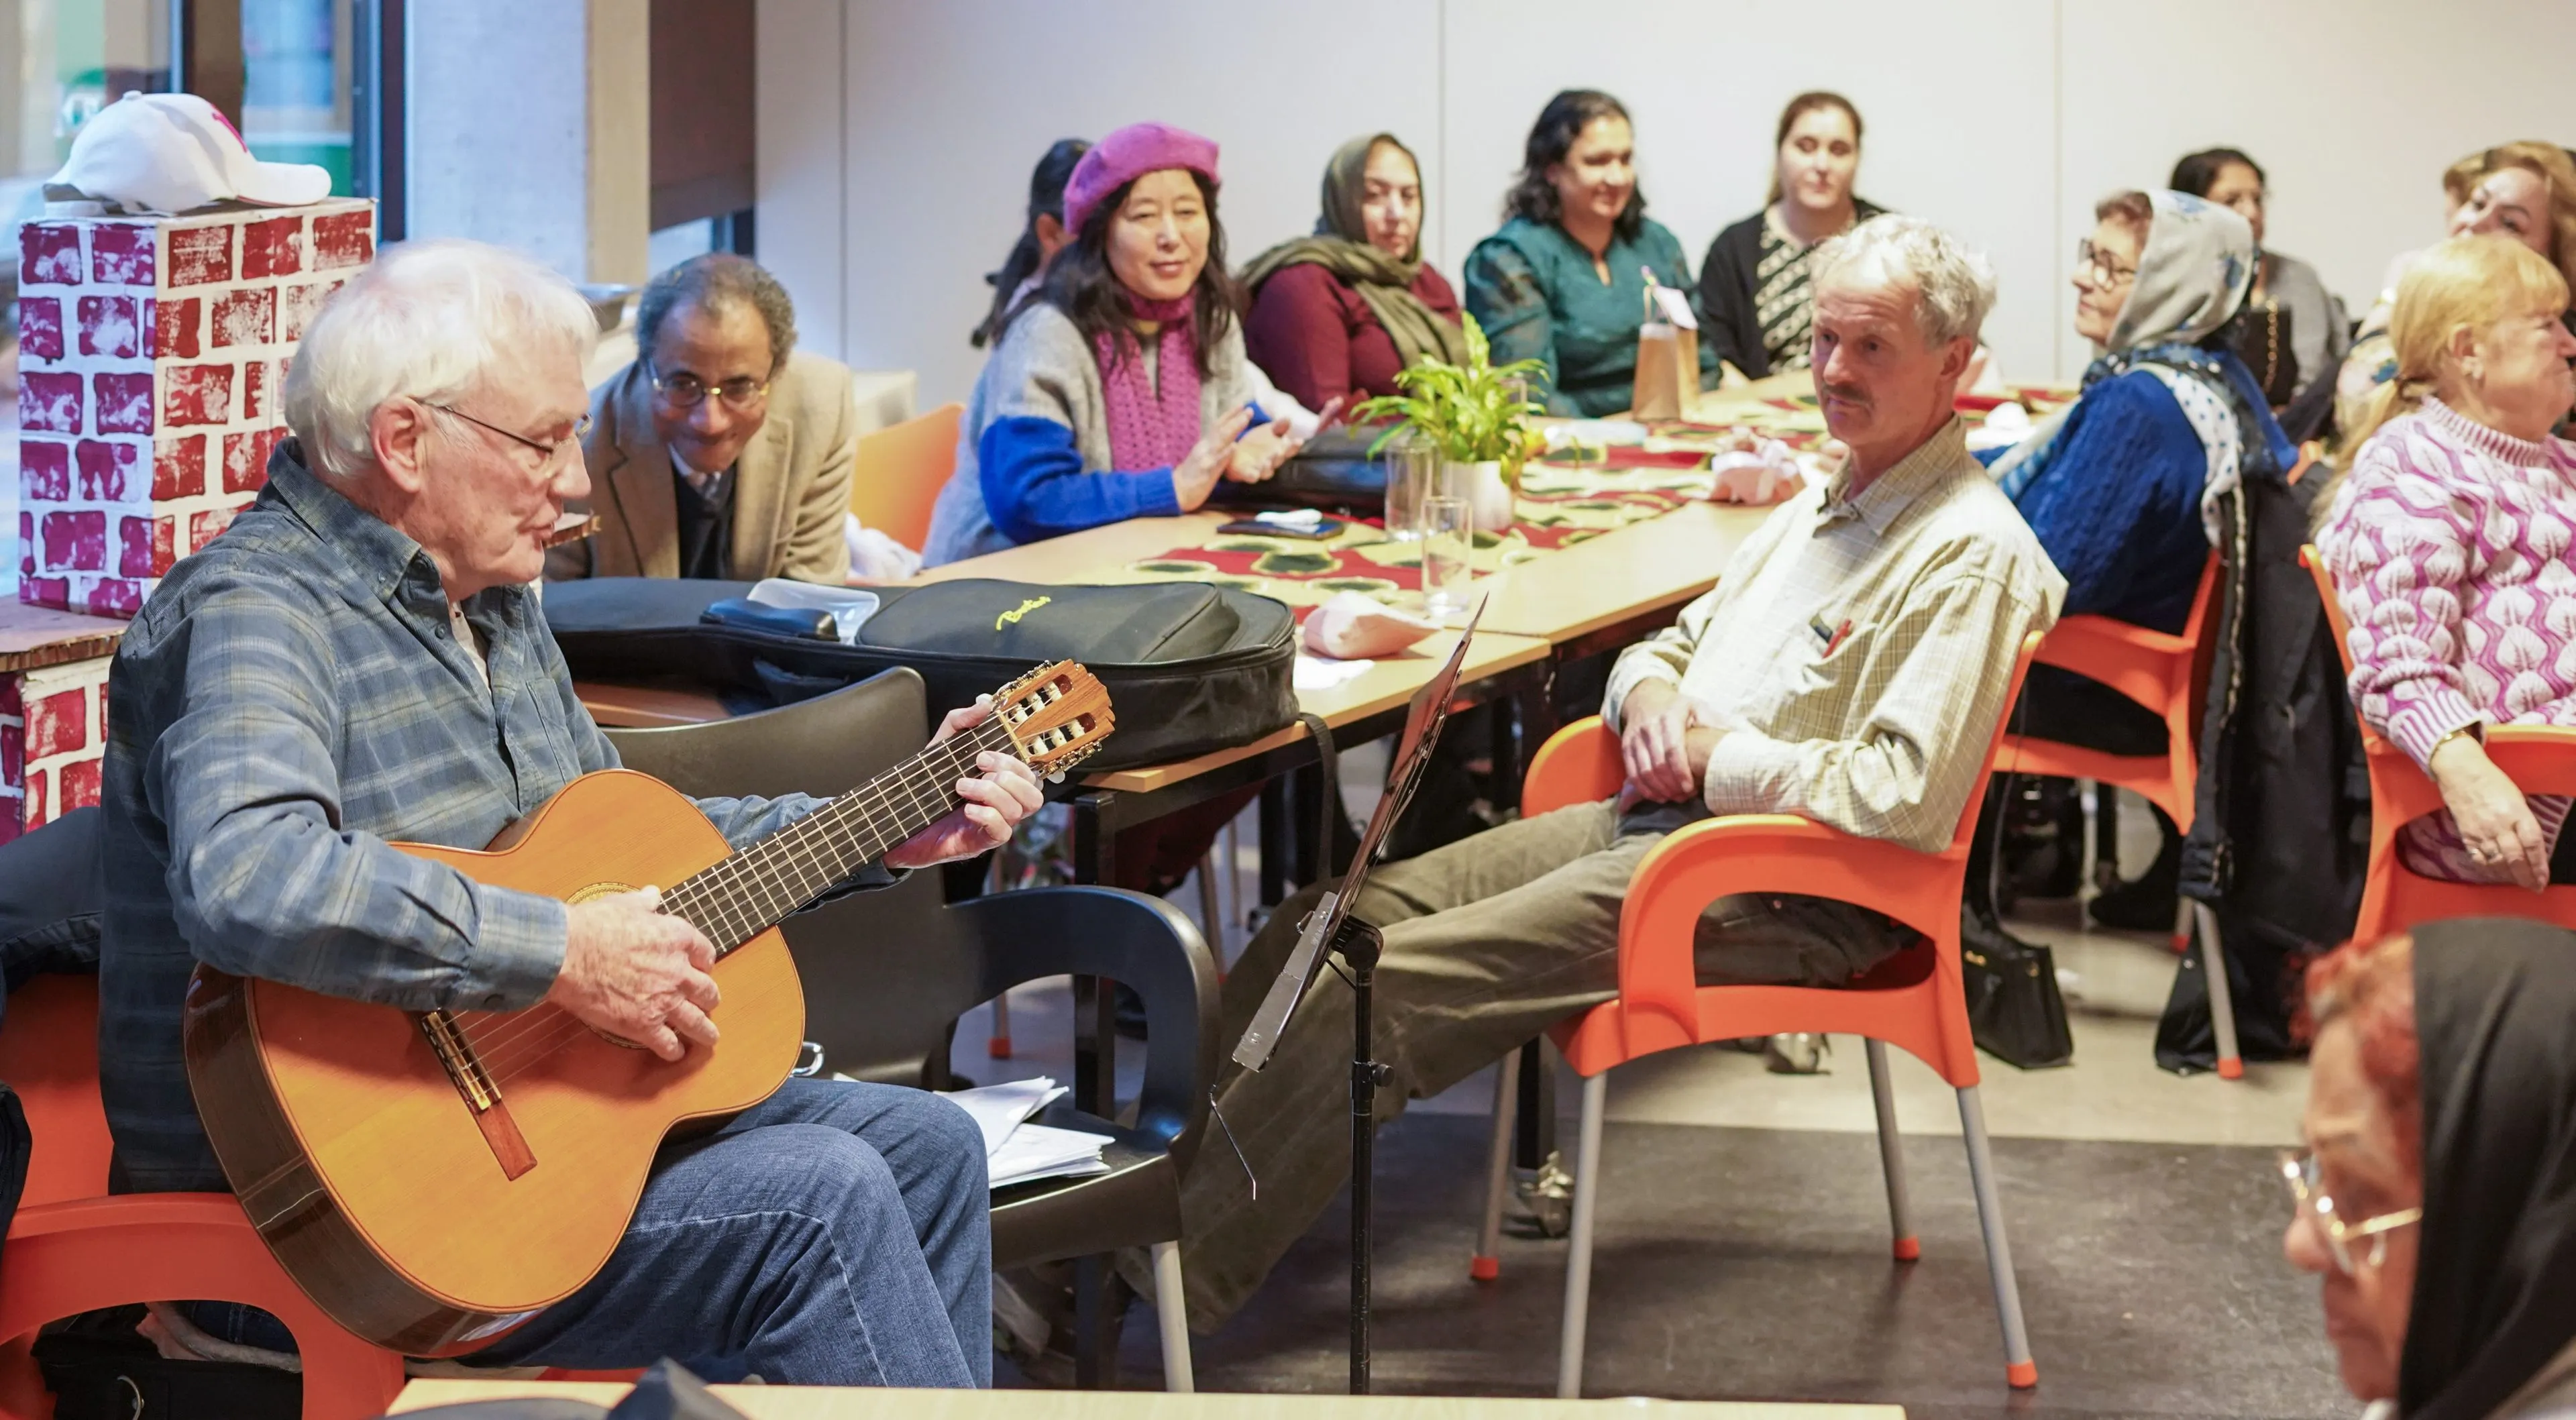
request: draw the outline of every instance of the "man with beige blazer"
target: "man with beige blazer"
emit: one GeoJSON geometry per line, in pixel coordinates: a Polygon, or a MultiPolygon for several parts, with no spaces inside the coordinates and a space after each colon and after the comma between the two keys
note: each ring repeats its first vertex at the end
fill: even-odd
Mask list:
{"type": "Polygon", "coordinates": [[[836,585],[845,582],[849,563],[843,527],[851,490],[857,419],[850,371],[828,358],[794,351],[793,307],[776,279],[745,257],[718,253],[691,259],[655,277],[638,299],[637,360],[592,392],[592,427],[582,443],[599,527],[591,536],[550,552],[545,573],[550,581],[602,576],[696,577],[753,580],[776,577],[836,585]]]}

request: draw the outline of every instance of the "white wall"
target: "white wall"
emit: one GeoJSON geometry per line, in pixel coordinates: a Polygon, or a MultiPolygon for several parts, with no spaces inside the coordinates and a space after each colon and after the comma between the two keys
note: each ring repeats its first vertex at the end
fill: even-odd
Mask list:
{"type": "Polygon", "coordinates": [[[1801,88],[1832,87],[1853,97],[1869,122],[1860,190],[1872,200],[1949,224],[1992,255],[2004,292],[1988,333],[2010,376],[2074,376],[2089,352],[2073,335],[2065,269],[2098,195],[2161,182],[2180,153],[2224,141],[2253,151],[2272,175],[2271,244],[2316,263],[2349,301],[2367,303],[2388,257],[2439,234],[2439,170],[2466,150],[2516,137],[2576,138],[2562,69],[2576,37],[2576,0],[2453,0],[2439,10],[2410,0],[2160,0],[2152,5],[2070,0],[1856,0],[1794,13],[1762,0],[1324,0],[1257,8],[1166,0],[762,1],[759,250],[795,293],[807,341],[860,367],[918,369],[925,406],[964,396],[981,361],[964,339],[990,297],[982,281],[1016,235],[1029,167],[1051,140],[1152,117],[1203,131],[1223,147],[1223,213],[1235,262],[1312,224],[1322,163],[1346,137],[1383,128],[1402,135],[1427,168],[1426,249],[1453,279],[1467,250],[1492,228],[1530,120],[1557,88],[1588,85],[1616,92],[1637,117],[1643,190],[1697,264],[1713,234],[1760,203],[1778,106],[1801,88]]]}

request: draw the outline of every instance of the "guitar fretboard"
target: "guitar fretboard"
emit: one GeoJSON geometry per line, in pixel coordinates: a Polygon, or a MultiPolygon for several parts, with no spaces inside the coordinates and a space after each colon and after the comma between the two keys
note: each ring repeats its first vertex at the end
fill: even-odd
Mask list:
{"type": "Polygon", "coordinates": [[[664,910],[697,926],[721,954],[734,950],[958,806],[957,781],[971,776],[976,755],[986,750],[1017,756],[1014,740],[997,715],[878,775],[793,824],[729,856],[665,892],[664,910]]]}

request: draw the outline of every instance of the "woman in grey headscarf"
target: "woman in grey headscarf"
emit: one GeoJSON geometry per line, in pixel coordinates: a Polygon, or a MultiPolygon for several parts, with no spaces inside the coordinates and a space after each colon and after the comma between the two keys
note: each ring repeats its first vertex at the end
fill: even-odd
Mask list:
{"type": "MultiPolygon", "coordinates": [[[[2248,476],[2282,476],[2297,458],[2252,376],[2232,350],[2233,327],[2251,286],[2256,256],[2251,227],[2238,213],[2188,194],[2159,190],[2117,193],[2096,205],[2097,227],[2079,247],[2073,283],[2079,297],[2075,329],[2097,346],[2078,402],[1995,461],[1995,472],[2069,585],[2062,615],[2096,614],[2167,633],[2181,632],[2214,539],[2202,509],[2248,476]]],[[[2120,755],[2163,754],[2168,733],[2161,718],[2093,681],[2042,666],[2030,675],[2019,715],[2022,732],[2120,755]]],[[[2166,850],[2136,889],[2097,901],[2095,916],[2111,925],[2155,927],[2171,922],[2179,837],[2166,825],[2166,850]]]]}
{"type": "Polygon", "coordinates": [[[1423,180],[1413,155],[1390,134],[1356,138],[1337,150],[1323,177],[1320,216],[1313,235],[1289,240],[1259,255],[1247,266],[1243,280],[1254,296],[1245,332],[1248,356],[1276,385],[1310,409],[1324,409],[1334,398],[1353,400],[1395,393],[1394,373],[1426,357],[1455,364],[1466,358],[1459,303],[1453,289],[1420,255],[1423,180]]]}

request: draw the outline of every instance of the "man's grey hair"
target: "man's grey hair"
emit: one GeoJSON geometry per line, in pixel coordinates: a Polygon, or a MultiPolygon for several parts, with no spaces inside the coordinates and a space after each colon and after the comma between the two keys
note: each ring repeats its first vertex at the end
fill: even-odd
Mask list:
{"type": "Polygon", "coordinates": [[[684,305],[710,312],[736,304],[749,307],[762,319],[768,335],[771,358],[770,374],[774,376],[784,365],[795,344],[796,332],[792,303],[781,283],[770,273],[751,259],[730,253],[711,253],[688,259],[651,278],[637,301],[636,336],[639,353],[650,360],[660,331],[672,312],[684,305]]]}
{"type": "Polygon", "coordinates": [[[472,241],[440,238],[385,247],[371,267],[331,296],[307,328],[283,386],[283,415],[317,473],[350,478],[376,465],[370,421],[377,408],[398,397],[451,405],[527,352],[567,351],[576,364],[588,361],[599,331],[589,305],[565,278],[519,253],[472,241]]]}
{"type": "Polygon", "coordinates": [[[1848,233],[1827,240],[1819,248],[1811,270],[1811,289],[1820,289],[1831,273],[1846,265],[1861,265],[1911,280],[1918,292],[1917,321],[1928,344],[1938,346],[1958,338],[1977,339],[1996,298],[1996,281],[1989,261],[1943,228],[1919,217],[1885,213],[1862,223],[1848,233]]]}

